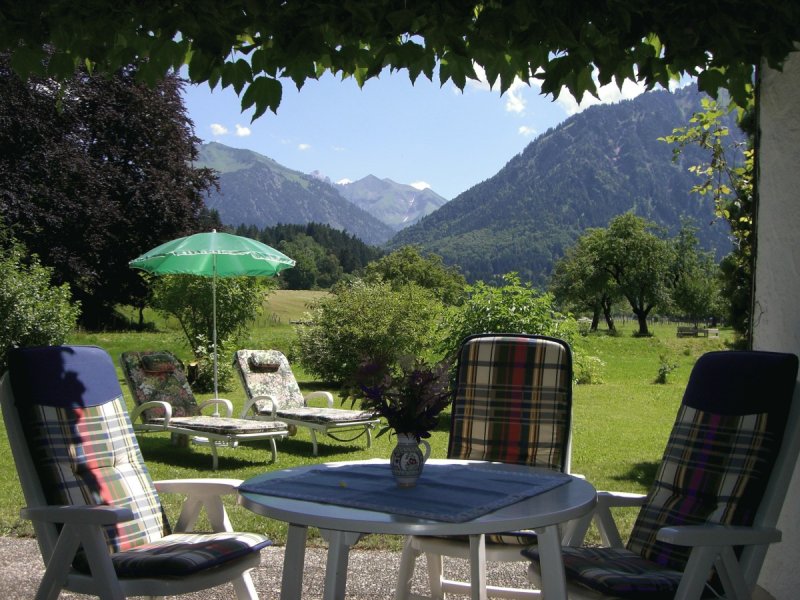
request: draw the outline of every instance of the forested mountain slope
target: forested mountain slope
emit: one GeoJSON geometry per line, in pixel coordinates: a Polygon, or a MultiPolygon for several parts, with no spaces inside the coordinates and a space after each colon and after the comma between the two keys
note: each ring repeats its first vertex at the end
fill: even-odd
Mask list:
{"type": "Polygon", "coordinates": [[[389,243],[390,248],[413,243],[442,256],[447,264],[459,265],[467,279],[489,281],[512,270],[538,285],[545,285],[553,264],[587,227],[605,227],[612,217],[631,210],[664,226],[672,234],[678,231],[682,216],[691,217],[700,229],[698,233],[702,245],[722,255],[730,251],[727,223],[714,220],[712,199],[691,194],[689,190],[698,180],[687,167],[708,158],[695,148],[687,148],[676,164],[672,159],[672,146],[657,139],[671,133],[673,128],[687,125],[692,113],[701,109],[701,96],[693,86],[674,93],[658,90],[618,104],[591,107],[538,137],[496,175],[466,191],[417,224],[398,233],[389,243]]]}

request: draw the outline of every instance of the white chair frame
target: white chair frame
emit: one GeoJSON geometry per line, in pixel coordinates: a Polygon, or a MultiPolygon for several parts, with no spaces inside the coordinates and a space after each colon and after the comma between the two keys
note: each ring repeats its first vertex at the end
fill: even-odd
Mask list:
{"type": "MultiPolygon", "coordinates": [[[[25,438],[16,408],[9,378],[7,373],[0,381],[0,402],[10,444],[27,506],[21,510],[21,517],[32,520],[36,537],[46,570],[35,596],[36,600],[56,600],[61,590],[98,596],[104,600],[117,600],[132,596],[160,597],[190,593],[232,582],[238,600],[256,600],[258,596],[249,572],[260,563],[260,553],[254,553],[223,566],[183,578],[137,578],[119,579],[116,575],[103,532],[103,526],[133,519],[131,509],[108,506],[56,506],[48,505],[25,438]],[[86,551],[92,575],[81,573],[72,568],[72,560],[80,545],[86,551]]],[[[236,493],[241,479],[185,479],[154,482],[159,493],[179,493],[187,496],[174,529],[178,532],[191,532],[203,508],[214,532],[234,531],[220,497],[236,493]]]]}
{"type": "MultiPolygon", "coordinates": [[[[795,388],[781,448],[752,527],[714,526],[707,525],[664,527],[657,532],[657,540],[692,548],[687,565],[675,596],[675,600],[700,600],[712,566],[716,569],[728,600],[749,600],[764,592],[757,587],[758,578],[770,545],[781,541],[781,531],[777,529],[777,524],[800,453],[800,383],[795,388]],[[743,547],[740,556],[736,556],[735,547],[743,547]]],[[[592,521],[596,524],[604,544],[613,547],[623,547],[622,539],[611,512],[611,508],[638,506],[644,505],[645,495],[614,492],[598,492],[598,502],[594,510],[576,522],[565,545],[580,545],[592,521]]],[[[606,596],[568,582],[570,598],[600,599],[606,596]]],[[[540,574],[532,563],[528,571],[528,578],[535,586],[540,583],[540,574]]]]}

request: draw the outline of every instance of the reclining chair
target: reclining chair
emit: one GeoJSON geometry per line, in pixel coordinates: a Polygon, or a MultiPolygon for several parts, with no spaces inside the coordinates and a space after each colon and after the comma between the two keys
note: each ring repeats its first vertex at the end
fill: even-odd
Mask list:
{"type": "Polygon", "coordinates": [[[260,561],[260,549],[271,543],[263,535],[233,532],[220,495],[236,493],[240,480],[199,479],[153,482],[143,461],[124,402],[112,359],[101,348],[82,346],[14,349],[9,356],[9,369],[0,382],[0,402],[13,456],[27,506],[21,510],[22,517],[32,521],[46,570],[35,598],[55,600],[62,589],[115,600],[130,596],[162,596],[184,594],[232,582],[238,599],[257,598],[249,572],[260,561]],[[187,494],[187,500],[173,531],[164,514],[158,493],[187,494]],[[191,533],[203,506],[213,529],[213,533],[191,533]]]}
{"type": "Polygon", "coordinates": [[[310,430],[313,454],[317,457],[318,449],[316,433],[320,432],[338,441],[352,441],[363,435],[367,436],[367,448],[371,447],[371,431],[379,421],[370,412],[333,408],[333,396],[330,392],[318,391],[303,396],[285,355],[276,350],[240,350],[235,353],[234,364],[248,398],[240,416],[270,421],[277,420],[287,423],[291,427],[304,427],[310,430]],[[308,401],[316,397],[325,399],[326,407],[321,408],[309,406],[308,401]]]}
{"type": "MultiPolygon", "coordinates": [[[[582,519],[567,547],[562,548],[567,582],[575,584],[569,595],[577,598],[698,599],[705,593],[730,599],[751,598],[768,545],[780,541],[781,534],[775,527],[800,448],[800,407],[793,395],[798,367],[797,356],[779,353],[722,351],[703,354],[694,367],[656,478],[646,496],[600,492],[595,512],[582,519]],[[642,506],[625,548],[610,513],[611,506],[642,506]],[[576,547],[594,517],[607,548],[576,547]]],[[[532,561],[528,578],[539,584],[539,558],[535,547],[523,552],[532,561]]]]}
{"type": "Polygon", "coordinates": [[[191,439],[194,444],[210,446],[213,471],[218,469],[218,447],[236,448],[243,441],[270,440],[272,462],[278,457],[275,440],[288,436],[287,424],[278,421],[262,423],[232,417],[233,406],[228,399],[217,398],[198,404],[193,394],[180,361],[168,351],[147,351],[143,352],[124,352],[120,358],[120,365],[136,406],[131,416],[136,432],[169,432],[176,436],[191,439]],[[200,412],[209,405],[215,408],[213,415],[204,415],[200,412]],[[225,406],[225,416],[219,416],[219,405],[225,406]]]}

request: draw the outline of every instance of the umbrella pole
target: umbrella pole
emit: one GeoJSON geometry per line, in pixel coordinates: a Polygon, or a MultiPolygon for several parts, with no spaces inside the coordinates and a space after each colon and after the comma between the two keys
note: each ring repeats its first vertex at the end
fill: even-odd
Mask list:
{"type": "MultiPolygon", "coordinates": [[[[214,398],[218,399],[218,365],[217,342],[216,306],[216,255],[214,255],[212,259],[213,263],[212,286],[212,310],[213,332],[212,336],[213,352],[213,368],[214,390],[214,398]]],[[[215,407],[214,416],[219,416],[219,404],[215,402],[215,407]]]]}

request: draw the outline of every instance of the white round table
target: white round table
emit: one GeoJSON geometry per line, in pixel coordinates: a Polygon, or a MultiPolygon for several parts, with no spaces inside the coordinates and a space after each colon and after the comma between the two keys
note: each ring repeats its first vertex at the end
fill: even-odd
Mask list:
{"type": "MultiPolygon", "coordinates": [[[[572,477],[566,484],[463,522],[449,522],[331,504],[243,491],[239,492],[239,504],[258,514],[289,523],[283,570],[281,600],[300,600],[307,528],[316,526],[329,544],[323,599],[331,600],[344,598],[349,551],[362,535],[372,533],[431,536],[450,535],[468,535],[477,539],[479,535],[532,528],[537,531],[542,568],[542,588],[548,600],[567,599],[558,525],[582,516],[591,510],[596,502],[596,491],[592,485],[580,478],[572,477]]],[[[249,480],[244,484],[261,483],[314,469],[347,465],[386,463],[388,461],[373,460],[343,463],[318,464],[266,473],[249,480]]],[[[426,464],[449,465],[474,464],[481,469],[521,471],[532,473],[543,470],[518,465],[434,459],[426,464]]],[[[472,598],[480,598],[476,577],[472,577],[472,598]]]]}

